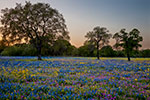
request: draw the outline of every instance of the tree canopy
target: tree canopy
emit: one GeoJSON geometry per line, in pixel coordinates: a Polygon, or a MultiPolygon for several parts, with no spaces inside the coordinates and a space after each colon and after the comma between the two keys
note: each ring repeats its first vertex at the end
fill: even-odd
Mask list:
{"type": "Polygon", "coordinates": [[[62,15],[57,10],[52,8],[49,4],[41,3],[31,4],[30,2],[26,2],[26,4],[24,5],[18,4],[17,3],[15,8],[10,8],[2,9],[2,13],[1,20],[2,27],[0,27],[2,34],[4,40],[6,40],[12,44],[14,44],[22,41],[29,42],[33,43],[34,47],[37,49],[38,55],[38,59],[41,60],[41,52],[42,44],[45,42],[50,42],[59,38],[65,39],[68,40],[69,38],[69,37],[66,25],[65,26],[65,21],[62,15]]]}

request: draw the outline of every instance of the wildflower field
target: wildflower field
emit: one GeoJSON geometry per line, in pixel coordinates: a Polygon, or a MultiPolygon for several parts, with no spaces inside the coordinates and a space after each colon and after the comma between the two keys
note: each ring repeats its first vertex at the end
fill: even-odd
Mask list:
{"type": "Polygon", "coordinates": [[[128,99],[133,100],[131,99],[142,100],[150,100],[150,59],[145,59],[141,58],[137,59],[134,59],[130,62],[127,61],[126,58],[118,59],[120,58],[102,58],[101,60],[97,60],[94,58],[88,58],[66,57],[43,57],[43,60],[41,61],[36,60],[36,57],[0,57],[0,100],[10,99],[14,100],[19,99],[19,100],[26,99],[31,99],[36,100],[34,99],[65,100],[106,100],[121,100],[128,99]]]}

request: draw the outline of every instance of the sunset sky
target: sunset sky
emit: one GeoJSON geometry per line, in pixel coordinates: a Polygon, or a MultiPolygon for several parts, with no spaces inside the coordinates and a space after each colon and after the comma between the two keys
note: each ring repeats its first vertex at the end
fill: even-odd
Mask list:
{"type": "MultiPolygon", "coordinates": [[[[143,49],[150,48],[150,0],[28,0],[34,3],[41,2],[48,3],[53,7],[51,8],[55,8],[61,13],[62,13],[66,21],[66,24],[70,33],[71,34],[69,34],[71,38],[70,42],[77,47],[82,46],[85,40],[86,40],[84,36],[87,32],[92,30],[95,26],[105,27],[113,34],[120,31],[120,29],[125,28],[126,28],[128,33],[130,31],[134,28],[135,28],[139,29],[144,39],[142,43],[143,47],[142,46],[143,49]]],[[[27,0],[0,0],[0,9],[6,8],[15,7],[15,3],[20,3],[25,4],[25,1],[29,1],[27,0]]],[[[111,39],[111,45],[113,45],[115,41],[111,39]]]]}

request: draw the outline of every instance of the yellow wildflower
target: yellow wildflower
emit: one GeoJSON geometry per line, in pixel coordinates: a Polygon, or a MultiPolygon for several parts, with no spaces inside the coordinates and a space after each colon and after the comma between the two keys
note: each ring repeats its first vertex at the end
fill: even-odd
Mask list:
{"type": "Polygon", "coordinates": [[[25,73],[25,70],[22,70],[22,73],[25,73]]]}
{"type": "Polygon", "coordinates": [[[31,77],[35,76],[35,74],[31,74],[31,77]]]}

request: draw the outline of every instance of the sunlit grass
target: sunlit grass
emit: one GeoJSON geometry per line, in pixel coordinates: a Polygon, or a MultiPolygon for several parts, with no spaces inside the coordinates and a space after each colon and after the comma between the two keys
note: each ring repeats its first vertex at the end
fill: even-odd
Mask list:
{"type": "MultiPolygon", "coordinates": [[[[128,60],[128,58],[124,57],[100,57],[100,60],[112,60],[110,59],[117,60],[128,60]]],[[[132,58],[131,56],[131,60],[136,61],[141,61],[150,60],[150,58],[132,58]]],[[[95,57],[86,57],[89,59],[98,59],[95,57]]]]}
{"type": "MultiPolygon", "coordinates": [[[[128,58],[124,57],[100,57],[99,61],[100,60],[128,60],[128,58]]],[[[76,58],[78,60],[89,59],[93,60],[91,59],[95,60],[98,58],[96,57],[70,57],[68,58],[73,59],[76,58]]],[[[58,60],[62,60],[64,59],[59,57],[55,57],[53,58],[45,58],[41,60],[41,61],[53,61],[58,60]]],[[[131,61],[150,61],[150,58],[132,58],[131,56],[131,61]]],[[[40,61],[40,60],[37,60],[37,58],[33,58],[31,59],[16,59],[16,61],[40,61]]],[[[65,58],[65,60],[66,60],[66,59],[65,58]]],[[[68,60],[69,60],[70,59],[68,59],[68,60]]]]}

